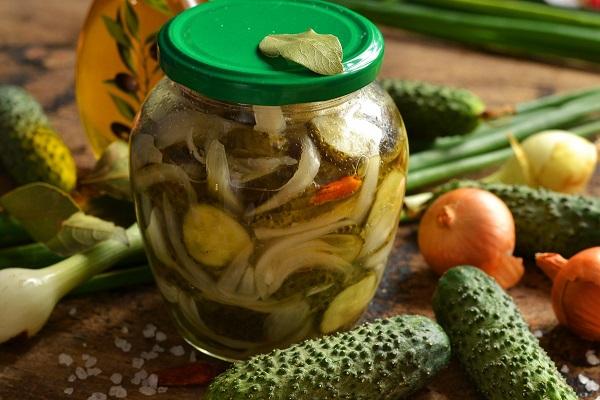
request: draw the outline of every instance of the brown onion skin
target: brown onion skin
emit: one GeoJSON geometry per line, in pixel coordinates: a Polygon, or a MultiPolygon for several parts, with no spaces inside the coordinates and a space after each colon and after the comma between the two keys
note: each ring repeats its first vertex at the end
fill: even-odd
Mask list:
{"type": "Polygon", "coordinates": [[[489,192],[474,188],[461,188],[444,194],[434,201],[423,216],[419,227],[418,242],[420,250],[429,265],[439,276],[456,265],[472,265],[480,268],[495,278],[502,287],[507,288],[514,286],[521,278],[524,272],[522,260],[512,256],[515,246],[515,225],[511,212],[501,199],[489,192]]]}

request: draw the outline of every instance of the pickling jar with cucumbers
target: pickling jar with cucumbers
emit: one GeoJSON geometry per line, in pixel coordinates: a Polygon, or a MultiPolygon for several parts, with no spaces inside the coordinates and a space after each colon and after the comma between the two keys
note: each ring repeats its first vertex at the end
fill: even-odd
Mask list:
{"type": "Polygon", "coordinates": [[[199,5],[178,15],[163,27],[158,38],[159,62],[166,75],[150,93],[136,119],[131,140],[131,177],[138,219],[155,279],[182,336],[200,351],[220,359],[239,360],[312,337],[350,328],[358,321],[375,294],[394,243],[404,194],[408,154],[406,134],[399,112],[386,92],[376,82],[384,51],[382,34],[369,20],[343,7],[318,0],[220,0],[199,5]],[[258,47],[268,35],[292,35],[275,43],[294,46],[301,42],[301,55],[327,69],[329,60],[322,58],[320,36],[336,37],[342,50],[340,72],[322,75],[286,57],[268,57],[258,47]],[[293,36],[311,29],[309,37],[293,36]]]}

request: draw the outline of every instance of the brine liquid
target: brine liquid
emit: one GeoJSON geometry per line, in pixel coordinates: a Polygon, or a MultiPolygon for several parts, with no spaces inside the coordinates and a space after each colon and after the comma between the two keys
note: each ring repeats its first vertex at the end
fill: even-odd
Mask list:
{"type": "Polygon", "coordinates": [[[192,2],[176,0],[95,0],[92,4],[80,34],[78,42],[76,76],[76,97],[80,115],[85,130],[95,155],[99,156],[107,145],[117,139],[128,140],[134,117],[148,92],[163,75],[157,64],[155,34],[167,20],[192,2]]]}
{"type": "Polygon", "coordinates": [[[364,89],[356,98],[330,110],[283,115],[281,108],[225,109],[205,107],[183,97],[172,84],[162,82],[147,102],[132,139],[132,178],[138,218],[158,286],[166,300],[184,338],[204,353],[228,360],[242,359],[312,337],[349,328],[359,319],[374,295],[381,278],[395,238],[404,192],[407,147],[401,121],[393,105],[375,88],[364,89]],[[348,177],[361,181],[359,188],[322,202],[315,200],[325,187],[348,177]],[[353,139],[356,143],[341,143],[337,134],[357,126],[367,130],[353,139]],[[376,151],[369,147],[369,135],[376,139],[376,151]],[[367,107],[371,100],[384,103],[377,107],[367,107]]]}

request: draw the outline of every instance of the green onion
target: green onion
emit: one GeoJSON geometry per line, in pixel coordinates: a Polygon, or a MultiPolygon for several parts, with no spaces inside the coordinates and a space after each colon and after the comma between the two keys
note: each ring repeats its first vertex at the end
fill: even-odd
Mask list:
{"type": "Polygon", "coordinates": [[[0,268],[15,267],[21,266],[19,267],[35,268],[44,267],[64,259],[64,258],[52,252],[43,243],[32,243],[24,245],[0,249],[0,268]]]}
{"type": "Polygon", "coordinates": [[[526,18],[526,14],[522,14],[523,18],[512,17],[471,12],[450,10],[434,6],[408,3],[400,1],[346,0],[331,0],[334,2],[348,7],[362,14],[376,22],[441,38],[499,51],[520,54],[574,59],[600,63],[600,38],[597,27],[590,27],[572,23],[559,23],[550,19],[545,20],[526,18]]]}
{"type": "Polygon", "coordinates": [[[82,295],[128,287],[136,286],[150,283],[154,281],[152,273],[149,267],[145,265],[136,267],[102,273],[95,276],[70,292],[68,296],[73,296],[82,295]]]}
{"type": "MultiPolygon", "coordinates": [[[[498,150],[489,152],[469,157],[423,169],[415,171],[409,171],[407,179],[407,191],[411,192],[436,183],[469,173],[475,172],[493,166],[498,165],[513,154],[511,147],[498,150]]],[[[600,133],[600,119],[569,130],[570,132],[583,137],[589,137],[594,135],[600,133]]]]}
{"type": "Polygon", "coordinates": [[[5,213],[0,213],[0,247],[10,246],[20,244],[31,242],[32,240],[25,230],[21,226],[17,221],[5,213]]]}

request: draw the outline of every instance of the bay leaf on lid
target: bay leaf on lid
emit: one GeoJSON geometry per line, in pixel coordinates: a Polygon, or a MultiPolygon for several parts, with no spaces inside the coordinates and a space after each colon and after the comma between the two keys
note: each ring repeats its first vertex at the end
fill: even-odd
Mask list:
{"type": "Polygon", "coordinates": [[[297,63],[318,74],[325,75],[335,75],[343,72],[343,63],[342,65],[343,52],[341,44],[339,40],[335,35],[329,34],[320,34],[311,29],[306,32],[295,34],[280,34],[268,35],[260,42],[259,47],[260,51],[265,55],[271,57],[276,57],[280,56],[290,61],[297,63]]]}

